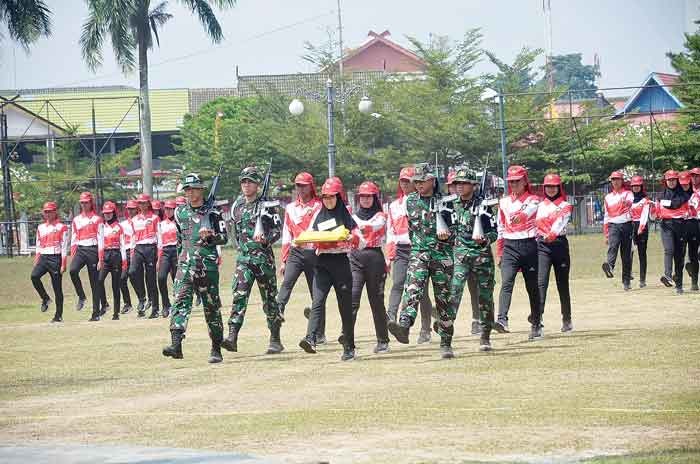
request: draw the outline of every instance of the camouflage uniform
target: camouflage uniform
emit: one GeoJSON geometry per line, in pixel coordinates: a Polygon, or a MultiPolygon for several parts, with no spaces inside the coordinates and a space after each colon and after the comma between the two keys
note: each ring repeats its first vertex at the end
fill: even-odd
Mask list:
{"type": "MultiPolygon", "coordinates": [[[[455,204],[457,222],[453,226],[453,232],[455,236],[454,257],[454,272],[451,285],[450,316],[455,319],[458,312],[467,279],[472,273],[475,275],[478,287],[479,320],[482,331],[490,332],[494,321],[494,304],[493,295],[495,284],[495,266],[490,244],[496,241],[497,232],[491,219],[486,216],[481,217],[484,237],[488,240],[485,244],[478,244],[472,237],[476,216],[475,211],[481,202],[481,198],[473,195],[471,199],[464,201],[460,198],[455,204]]],[[[456,175],[455,182],[474,182],[473,177],[467,171],[459,170],[456,175]]],[[[488,212],[493,216],[492,211],[488,212]]]]}
{"type": "MultiPolygon", "coordinates": [[[[237,259],[232,286],[233,294],[232,310],[229,320],[229,327],[238,331],[243,324],[249,297],[254,281],[258,284],[268,325],[271,330],[283,320],[277,302],[277,292],[275,260],[271,245],[279,239],[281,235],[280,221],[270,220],[265,219],[266,243],[257,242],[253,238],[257,219],[256,210],[260,199],[248,204],[243,196],[239,196],[231,209],[231,218],[237,249],[237,259]]],[[[260,185],[262,181],[262,177],[256,168],[246,168],[241,175],[241,180],[247,177],[260,185]]],[[[276,211],[272,214],[277,215],[276,211]]]]}

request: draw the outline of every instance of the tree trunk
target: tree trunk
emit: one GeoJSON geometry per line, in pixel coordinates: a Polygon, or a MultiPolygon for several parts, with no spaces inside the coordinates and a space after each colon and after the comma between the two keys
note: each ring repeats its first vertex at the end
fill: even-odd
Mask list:
{"type": "Polygon", "coordinates": [[[151,116],[150,111],[148,78],[148,52],[146,44],[140,39],[138,44],[139,62],[139,82],[140,104],[140,141],[141,161],[143,192],[149,195],[153,195],[152,158],[151,116]]]}

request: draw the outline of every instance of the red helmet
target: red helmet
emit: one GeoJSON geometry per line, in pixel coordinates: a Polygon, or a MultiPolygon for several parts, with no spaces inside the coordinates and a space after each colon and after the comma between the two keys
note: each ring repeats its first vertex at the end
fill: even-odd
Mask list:
{"type": "Polygon", "coordinates": [[[507,171],[507,181],[520,180],[518,179],[527,178],[527,172],[526,168],[522,166],[515,165],[509,167],[507,171]]]}
{"type": "Polygon", "coordinates": [[[116,210],[116,206],[113,202],[109,201],[108,201],[104,203],[102,210],[103,213],[114,213],[116,210]]]}
{"type": "Polygon", "coordinates": [[[642,186],[642,188],[644,184],[643,177],[639,175],[636,175],[632,177],[630,182],[630,186],[642,186]]]}
{"type": "Polygon", "coordinates": [[[664,174],[664,180],[668,180],[677,179],[679,178],[679,174],[677,171],[673,170],[667,170],[664,174]]]}
{"type": "Polygon", "coordinates": [[[691,175],[700,175],[700,167],[695,167],[690,170],[691,175]]]}
{"type": "Polygon", "coordinates": [[[175,200],[166,200],[163,204],[164,209],[165,208],[174,209],[178,206],[177,205],[175,200]]]}
{"type": "Polygon", "coordinates": [[[186,205],[187,201],[185,197],[181,196],[177,196],[175,200],[176,206],[182,206],[186,205]]]}
{"type": "Polygon", "coordinates": [[[137,202],[134,200],[128,200],[126,203],[126,208],[129,209],[136,209],[138,206],[137,202]]]}
{"type": "Polygon", "coordinates": [[[43,212],[56,211],[57,211],[57,204],[54,202],[51,201],[49,202],[44,203],[43,208],[43,212]]]}
{"type": "Polygon", "coordinates": [[[306,172],[301,172],[296,175],[294,182],[296,184],[309,185],[313,185],[314,183],[314,179],[312,175],[310,173],[306,172]]]}
{"type": "Polygon", "coordinates": [[[341,180],[337,177],[331,177],[326,180],[323,185],[321,191],[322,195],[334,195],[339,194],[343,197],[343,185],[341,180]]]}
{"type": "Polygon", "coordinates": [[[152,202],[151,200],[151,208],[155,210],[160,210],[162,206],[161,201],[157,200],[153,200],[152,202]]]}
{"type": "Polygon", "coordinates": [[[365,181],[359,186],[358,191],[358,195],[379,195],[380,191],[376,184],[370,181],[365,181]]]}
{"type": "Polygon", "coordinates": [[[149,203],[151,202],[151,198],[148,194],[142,193],[137,196],[137,200],[135,200],[139,203],[149,203]]]}
{"type": "Polygon", "coordinates": [[[679,183],[682,185],[690,185],[691,181],[691,175],[689,171],[684,171],[680,173],[679,174],[679,183]]]}
{"type": "Polygon", "coordinates": [[[610,174],[609,179],[609,180],[618,179],[623,179],[624,181],[624,175],[622,171],[614,171],[610,174]]]}
{"type": "Polygon", "coordinates": [[[561,178],[558,174],[550,173],[551,174],[547,174],[544,178],[543,185],[546,186],[561,186],[562,180],[561,182],[561,178]]]}
{"type": "Polygon", "coordinates": [[[412,178],[415,174],[415,168],[411,166],[407,167],[405,167],[401,169],[399,176],[400,181],[401,179],[411,181],[412,178]]]}
{"type": "Polygon", "coordinates": [[[79,198],[79,202],[84,203],[92,203],[93,201],[93,197],[91,193],[92,192],[86,191],[81,193],[79,198]]]}
{"type": "Polygon", "coordinates": [[[456,176],[456,171],[451,171],[453,172],[449,172],[447,177],[446,184],[446,185],[450,185],[453,183],[456,176]]]}

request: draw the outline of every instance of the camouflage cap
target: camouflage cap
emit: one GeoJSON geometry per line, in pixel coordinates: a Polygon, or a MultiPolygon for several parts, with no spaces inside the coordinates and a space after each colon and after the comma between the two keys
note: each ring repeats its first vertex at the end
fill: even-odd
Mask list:
{"type": "Polygon", "coordinates": [[[245,178],[260,185],[263,181],[263,176],[261,172],[258,167],[254,166],[250,166],[245,168],[241,172],[239,176],[239,182],[242,182],[245,178]]]}
{"type": "Polygon", "coordinates": [[[476,176],[474,172],[465,168],[461,168],[456,171],[453,181],[454,182],[472,183],[473,184],[477,183],[476,176]]]}
{"type": "Polygon", "coordinates": [[[183,189],[188,189],[192,188],[197,189],[204,189],[205,187],[197,173],[188,173],[185,177],[182,183],[183,189]]]}
{"type": "Polygon", "coordinates": [[[432,166],[427,163],[420,163],[415,166],[415,172],[410,181],[425,181],[431,179],[435,177],[432,166]]]}

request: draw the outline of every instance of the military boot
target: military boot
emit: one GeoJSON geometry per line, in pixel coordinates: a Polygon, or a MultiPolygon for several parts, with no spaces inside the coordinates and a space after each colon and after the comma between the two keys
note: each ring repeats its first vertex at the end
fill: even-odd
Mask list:
{"type": "Polygon", "coordinates": [[[229,351],[233,352],[237,352],[237,344],[238,334],[241,326],[237,324],[229,324],[229,333],[228,337],[224,339],[221,343],[221,347],[229,351]]]}
{"type": "Polygon", "coordinates": [[[221,340],[212,340],[211,350],[209,360],[208,358],[208,363],[214,364],[215,363],[219,363],[223,361],[221,350],[221,340]]]}
{"type": "Polygon", "coordinates": [[[531,329],[528,339],[530,341],[538,340],[543,338],[543,329],[541,325],[537,324],[538,325],[532,324],[531,329]]]}
{"type": "Polygon", "coordinates": [[[182,359],[183,357],[182,347],[181,343],[185,336],[182,330],[175,329],[171,331],[171,345],[167,346],[162,350],[162,354],[167,357],[171,357],[174,359],[182,359]]]}
{"type": "Polygon", "coordinates": [[[269,345],[266,354],[276,354],[280,353],[285,349],[281,342],[280,332],[281,326],[281,322],[277,321],[273,325],[270,330],[270,336],[269,345]]]}
{"type": "Polygon", "coordinates": [[[442,360],[443,359],[449,359],[454,358],[454,354],[451,345],[452,337],[441,337],[440,350],[442,360]]]}
{"type": "Polygon", "coordinates": [[[409,328],[403,326],[398,323],[393,321],[388,321],[388,330],[396,339],[398,341],[403,344],[409,344],[409,328]]]}
{"type": "Polygon", "coordinates": [[[481,333],[479,350],[484,352],[493,350],[490,341],[490,330],[483,330],[481,333]]]}
{"type": "Polygon", "coordinates": [[[52,299],[48,298],[44,300],[43,300],[40,308],[41,312],[46,312],[51,302],[51,300],[52,299]]]}

